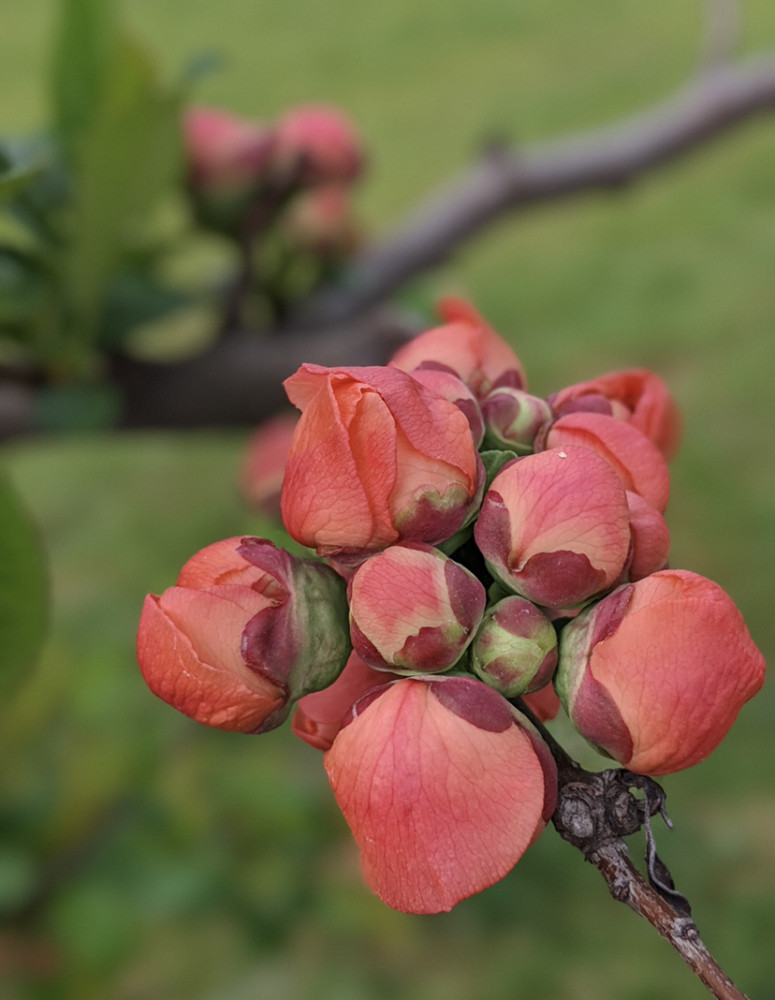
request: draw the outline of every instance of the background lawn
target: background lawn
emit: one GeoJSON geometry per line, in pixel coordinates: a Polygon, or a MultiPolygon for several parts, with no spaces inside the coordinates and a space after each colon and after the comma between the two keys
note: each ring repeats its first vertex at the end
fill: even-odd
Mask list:
{"type": "MultiPolygon", "coordinates": [[[[245,433],[61,437],[5,445],[4,460],[37,522],[50,559],[54,619],[41,663],[12,703],[0,706],[0,914],[23,915],[0,932],[0,998],[287,1000],[702,1000],[706,992],[647,925],[611,900],[598,873],[549,830],[505,880],[444,916],[421,918],[392,913],[364,890],[350,837],[331,797],[318,753],[280,730],[254,741],[194,726],[148,694],[134,662],[134,633],[144,593],[170,586],[182,562],[198,548],[224,536],[272,531],[241,505],[236,482],[245,433]]],[[[466,294],[515,346],[538,395],[615,368],[647,365],[665,376],[685,411],[685,441],[673,468],[672,563],[718,580],[736,600],[766,657],[774,653],[775,506],[772,331],[775,306],[775,116],[771,114],[634,188],[509,218],[409,296],[418,303],[450,289],[466,294]]],[[[371,172],[360,198],[363,218],[375,232],[391,227],[424,195],[465,165],[489,136],[535,140],[606,123],[664,97],[696,70],[702,39],[702,4],[600,0],[549,5],[538,0],[391,0],[380,5],[344,0],[127,0],[124,15],[174,74],[195,52],[222,51],[224,69],[202,81],[194,98],[261,118],[306,100],[338,102],[359,123],[371,151],[371,172]]],[[[775,999],[775,791],[773,769],[775,695],[770,684],[744,711],[723,747],[696,769],[664,779],[675,831],[658,831],[660,851],[688,898],[706,942],[741,987],[758,1000],[775,999]]],[[[46,123],[45,71],[55,0],[0,0],[0,132],[24,132],[46,123]]],[[[741,47],[747,53],[775,47],[775,7],[767,0],[744,0],[741,47]]]]}

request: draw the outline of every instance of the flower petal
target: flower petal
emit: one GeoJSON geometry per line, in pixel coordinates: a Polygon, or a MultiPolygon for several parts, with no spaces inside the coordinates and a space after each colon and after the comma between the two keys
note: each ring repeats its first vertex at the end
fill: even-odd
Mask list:
{"type": "MultiPolygon", "coordinates": [[[[463,680],[456,678],[429,683],[409,678],[390,686],[340,731],[323,760],[338,802],[360,847],[366,881],[385,903],[404,912],[431,913],[450,910],[457,902],[491,885],[509,871],[543,827],[547,795],[545,770],[530,735],[514,721],[502,723],[496,717],[490,729],[480,728],[443,704],[434,693],[434,687],[463,680]]],[[[471,680],[488,696],[498,700],[508,709],[509,705],[482,683],[471,680]]]]}

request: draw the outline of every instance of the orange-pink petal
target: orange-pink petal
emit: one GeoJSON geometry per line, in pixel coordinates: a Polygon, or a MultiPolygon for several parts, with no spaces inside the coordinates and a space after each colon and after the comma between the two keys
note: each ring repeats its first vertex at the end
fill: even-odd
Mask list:
{"type": "Polygon", "coordinates": [[[241,632],[247,619],[264,599],[247,588],[223,587],[219,595],[203,590],[168,589],[160,598],[150,594],[145,600],[137,638],[138,661],[145,680],[152,692],[182,713],[203,724],[227,730],[249,732],[258,728],[284,701],[284,693],[270,682],[247,668],[239,654],[241,632]],[[247,591],[238,596],[234,591],[247,591]]]}
{"type": "MultiPolygon", "coordinates": [[[[491,885],[509,871],[544,827],[547,799],[547,772],[530,735],[513,720],[491,722],[491,728],[480,728],[440,702],[431,684],[409,678],[391,686],[342,729],[325,757],[326,769],[338,802],[360,847],[364,874],[369,885],[390,907],[410,913],[434,913],[451,909],[457,902],[491,885]]],[[[481,685],[494,698],[498,695],[481,685]]]]}
{"type": "Polygon", "coordinates": [[[574,412],[559,418],[551,427],[544,442],[548,448],[575,445],[590,448],[606,460],[617,473],[626,489],[639,494],[661,513],[665,512],[669,497],[669,472],[664,458],[656,446],[641,432],[631,424],[608,415],[586,412],[574,412]]]}

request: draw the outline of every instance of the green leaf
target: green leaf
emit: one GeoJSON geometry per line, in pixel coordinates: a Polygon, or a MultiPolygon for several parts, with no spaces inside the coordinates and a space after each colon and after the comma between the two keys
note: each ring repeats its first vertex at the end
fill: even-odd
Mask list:
{"type": "Polygon", "coordinates": [[[35,398],[35,424],[45,431],[65,432],[103,430],[115,424],[120,412],[120,399],[114,386],[106,383],[88,383],[72,381],[64,384],[41,386],[35,398]]]}
{"type": "MultiPolygon", "coordinates": [[[[11,222],[18,234],[20,226],[25,234],[25,246],[29,247],[31,241],[40,248],[54,252],[59,248],[58,217],[69,198],[69,184],[66,167],[62,159],[61,150],[48,133],[35,133],[30,135],[4,140],[0,145],[0,188],[4,169],[8,180],[7,197],[0,193],[0,206],[5,200],[7,213],[4,219],[11,222]]],[[[4,226],[4,237],[9,237],[8,226],[4,226]]]]}
{"type": "Polygon", "coordinates": [[[4,702],[33,667],[42,643],[47,618],[48,596],[47,574],[44,557],[36,531],[22,504],[5,475],[0,472],[0,651],[0,705],[4,702]]]}
{"type": "Polygon", "coordinates": [[[31,167],[25,168],[21,167],[3,171],[0,171],[0,205],[11,200],[29,184],[33,181],[40,171],[40,167],[31,167]]]}
{"type": "Polygon", "coordinates": [[[489,449],[481,452],[481,457],[485,467],[486,477],[484,492],[488,491],[494,479],[503,467],[505,465],[517,457],[513,451],[489,449]]]}
{"type": "Polygon", "coordinates": [[[45,167],[39,159],[34,159],[17,156],[14,149],[9,144],[3,143],[0,147],[0,206],[12,200],[39,176],[45,167]]]}
{"type": "Polygon", "coordinates": [[[100,343],[108,347],[114,347],[120,344],[130,332],[141,326],[168,317],[184,308],[195,304],[194,296],[190,293],[164,286],[142,271],[128,271],[120,274],[110,287],[102,320],[100,343]]]}
{"type": "Polygon", "coordinates": [[[70,335],[84,348],[95,340],[99,331],[100,314],[111,283],[125,253],[144,235],[144,229],[165,190],[171,188],[180,170],[181,149],[179,123],[183,94],[162,88],[154,66],[146,53],[129,39],[120,40],[92,120],[80,141],[75,163],[73,212],[70,221],[70,243],[63,278],[71,300],[70,335]]]}
{"type": "Polygon", "coordinates": [[[24,326],[32,321],[34,316],[41,308],[46,288],[45,280],[40,268],[32,258],[18,251],[14,248],[0,245],[0,332],[13,332],[17,326],[24,326]]]}
{"type": "Polygon", "coordinates": [[[51,100],[57,130],[64,146],[70,150],[96,113],[114,54],[117,38],[117,10],[114,0],[60,0],[60,21],[53,54],[51,70],[51,100]]]}

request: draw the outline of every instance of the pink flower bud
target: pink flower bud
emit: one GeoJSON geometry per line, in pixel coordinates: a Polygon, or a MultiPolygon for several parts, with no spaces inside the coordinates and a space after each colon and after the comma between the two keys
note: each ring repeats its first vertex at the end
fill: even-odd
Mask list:
{"type": "Polygon", "coordinates": [[[463,655],[481,621],[486,602],[485,588],[472,573],[431,546],[418,543],[407,543],[388,548],[360,565],[349,583],[350,611],[350,633],[355,651],[371,666],[401,672],[441,672],[453,666],[463,655]]]}
{"type": "Polygon", "coordinates": [[[519,458],[505,466],[497,475],[484,499],[474,530],[475,540],[492,573],[506,588],[543,607],[568,610],[610,587],[618,580],[628,554],[630,538],[628,507],[624,488],[609,464],[588,448],[555,449],[519,458]]]}
{"type": "Polygon", "coordinates": [[[284,383],[290,399],[302,412],[288,459],[282,497],[282,512],[287,531],[298,541],[338,560],[357,561],[400,540],[416,540],[435,544],[452,536],[474,512],[484,472],[466,418],[457,406],[428,389],[400,370],[383,367],[329,369],[314,365],[304,365],[284,383]]]}
{"type": "Polygon", "coordinates": [[[631,369],[605,374],[596,379],[570,386],[549,397],[549,401],[556,416],[578,411],[589,411],[607,414],[628,421],[650,439],[669,461],[676,454],[681,434],[681,422],[679,410],[664,381],[654,373],[645,369],[631,369]]]}
{"type": "Polygon", "coordinates": [[[547,448],[563,448],[569,445],[579,445],[592,449],[609,463],[619,476],[626,489],[639,494],[661,513],[665,512],[668,502],[670,489],[668,468],[662,455],[655,445],[633,425],[606,415],[590,412],[574,412],[560,418],[550,425],[544,439],[543,446],[547,448]]]}
{"type": "Polygon", "coordinates": [[[353,181],[362,170],[365,158],[360,141],[351,122],[339,109],[323,105],[310,105],[295,108],[285,114],[276,125],[277,139],[275,162],[276,169],[300,167],[303,182],[310,184],[353,181]]]}
{"type": "Polygon", "coordinates": [[[342,669],[351,648],[346,627],[345,583],[327,566],[293,556],[262,539],[234,538],[206,547],[183,567],[176,586],[146,598],[138,630],[137,653],[142,674],[154,694],[194,720],[218,728],[247,732],[262,732],[282,724],[294,699],[330,684],[342,669]]]}
{"type": "Polygon", "coordinates": [[[471,666],[475,674],[507,698],[513,698],[544,687],[550,682],[557,664],[557,635],[551,622],[533,603],[519,596],[510,596],[499,601],[488,610],[471,646],[471,666]]]}
{"type": "Polygon", "coordinates": [[[359,846],[365,878],[372,890],[390,907],[409,913],[434,913],[450,910],[456,903],[502,879],[542,831],[556,802],[556,769],[550,754],[531,724],[494,691],[473,678],[441,677],[430,680],[406,678],[370,695],[354,707],[350,722],[339,733],[323,759],[333,791],[359,846]]]}
{"type": "Polygon", "coordinates": [[[298,418],[297,413],[289,412],[280,414],[262,423],[251,436],[244,455],[240,481],[242,495],[254,509],[273,517],[280,517],[280,498],[286,463],[298,418]]]}
{"type": "Polygon", "coordinates": [[[339,184],[328,184],[305,190],[294,199],[281,219],[282,234],[292,248],[325,258],[336,258],[352,253],[358,242],[358,230],[354,219],[349,188],[339,184]]]}
{"type": "Polygon", "coordinates": [[[630,562],[627,571],[627,578],[633,582],[659,570],[666,568],[670,549],[670,539],[669,530],[664,518],[654,507],[637,494],[627,491],[627,498],[630,514],[631,548],[630,562]]]}
{"type": "Polygon", "coordinates": [[[375,688],[381,688],[390,681],[398,679],[398,675],[381,670],[376,670],[366,664],[356,652],[352,652],[342,672],[333,684],[322,690],[305,696],[298,703],[291,721],[292,731],[311,746],[324,751],[329,749],[353,705],[375,688]]]}
{"type": "Polygon", "coordinates": [[[265,722],[283,709],[287,698],[283,687],[251,670],[240,656],[241,635],[247,622],[256,614],[272,605],[269,599],[247,587],[222,586],[216,592],[172,587],[159,596],[148,594],[143,607],[137,641],[137,656],[143,676],[153,693],[195,721],[217,728],[245,732],[259,731],[265,722]]]}
{"type": "Polygon", "coordinates": [[[259,123],[243,119],[226,111],[202,107],[190,109],[184,116],[183,129],[191,182],[196,191],[223,196],[233,196],[251,189],[265,173],[273,147],[272,133],[259,123]]]}
{"type": "Polygon", "coordinates": [[[520,454],[527,454],[533,451],[535,438],[539,431],[552,417],[551,409],[545,401],[522,390],[504,386],[491,391],[482,402],[482,410],[486,427],[487,443],[490,447],[510,449],[520,454]]]}
{"type": "Polygon", "coordinates": [[[411,371],[411,376],[429,389],[453,403],[463,412],[469,423],[474,441],[477,448],[481,445],[485,430],[480,404],[473,393],[458,376],[445,369],[432,367],[421,367],[411,371]]]}
{"type": "Polygon", "coordinates": [[[765,667],[763,657],[752,641],[738,608],[717,584],[692,572],[666,569],[622,587],[583,612],[562,631],[556,686],[561,700],[578,730],[593,745],[636,773],[659,775],[686,769],[703,760],[721,743],[741,708],[763,685],[765,667]]]}
{"type": "Polygon", "coordinates": [[[510,346],[496,334],[471,305],[461,299],[445,298],[439,304],[439,312],[446,323],[419,335],[398,351],[389,362],[391,366],[407,371],[432,364],[450,369],[481,399],[496,385],[509,385],[523,389],[526,384],[525,374],[520,361],[510,346]]]}

